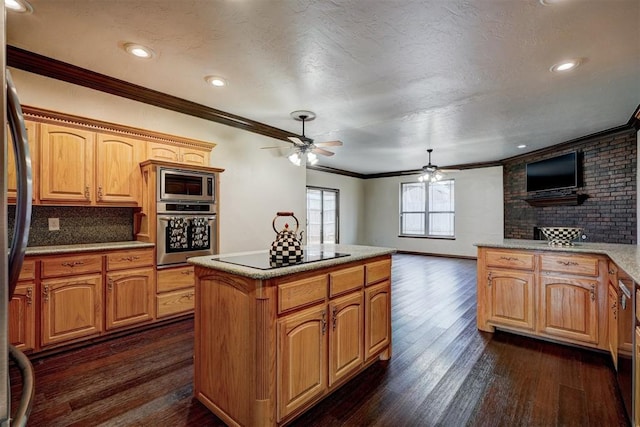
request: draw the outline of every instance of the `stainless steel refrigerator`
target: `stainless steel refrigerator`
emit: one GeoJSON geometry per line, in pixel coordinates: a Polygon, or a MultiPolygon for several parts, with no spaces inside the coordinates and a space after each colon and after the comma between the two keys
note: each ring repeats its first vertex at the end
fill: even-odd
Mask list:
{"type": "Polygon", "coordinates": [[[2,99],[0,103],[3,121],[0,132],[2,147],[0,151],[0,163],[3,169],[0,178],[0,271],[0,426],[25,426],[30,411],[34,393],[34,384],[33,371],[29,360],[23,353],[11,346],[9,342],[8,319],[9,302],[15,289],[24,257],[28,239],[31,215],[32,188],[31,171],[31,163],[24,121],[16,90],[9,72],[6,68],[6,13],[3,9],[0,21],[0,33],[2,54],[0,60],[1,71],[5,77],[5,90],[0,91],[2,99]],[[13,147],[16,164],[17,191],[16,202],[16,216],[10,241],[9,236],[7,212],[7,154],[9,133],[14,142],[13,147]],[[10,358],[22,374],[22,390],[19,404],[12,411],[9,378],[9,360],[10,358]]]}

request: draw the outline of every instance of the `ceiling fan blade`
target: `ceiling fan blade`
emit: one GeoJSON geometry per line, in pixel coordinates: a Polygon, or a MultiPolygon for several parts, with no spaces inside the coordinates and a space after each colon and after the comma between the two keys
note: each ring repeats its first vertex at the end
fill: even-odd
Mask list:
{"type": "Polygon", "coordinates": [[[268,147],[259,147],[262,149],[286,149],[289,147],[285,146],[272,146],[268,147]]]}
{"type": "Polygon", "coordinates": [[[337,140],[333,141],[331,141],[319,142],[313,144],[318,147],[339,146],[342,146],[343,144],[341,141],[337,140]]]}
{"type": "Polygon", "coordinates": [[[291,136],[287,138],[296,145],[300,146],[304,146],[305,145],[305,141],[304,143],[300,138],[291,136]]]}
{"type": "Polygon", "coordinates": [[[445,168],[441,169],[437,169],[440,171],[445,173],[450,172],[457,172],[461,170],[459,169],[452,169],[448,168],[445,168]]]}
{"type": "Polygon", "coordinates": [[[334,154],[334,153],[327,150],[325,150],[321,148],[313,148],[311,151],[316,154],[318,154],[326,156],[333,156],[334,154]]]}

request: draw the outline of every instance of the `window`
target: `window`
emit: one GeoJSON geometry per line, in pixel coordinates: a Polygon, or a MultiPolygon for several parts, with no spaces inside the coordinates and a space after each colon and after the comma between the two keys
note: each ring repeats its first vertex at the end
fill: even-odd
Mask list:
{"type": "Polygon", "coordinates": [[[311,187],[307,187],[307,244],[335,243],[339,243],[339,220],[339,191],[334,189],[311,187]]]}
{"type": "Polygon", "coordinates": [[[454,228],[455,211],[454,204],[454,180],[442,180],[444,181],[429,182],[401,183],[400,208],[400,234],[407,236],[442,237],[455,237],[454,228]]]}

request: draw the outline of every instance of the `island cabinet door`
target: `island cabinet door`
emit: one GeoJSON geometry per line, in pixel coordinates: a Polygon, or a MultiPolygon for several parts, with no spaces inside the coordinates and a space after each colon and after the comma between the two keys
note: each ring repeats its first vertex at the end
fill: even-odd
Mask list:
{"type": "Polygon", "coordinates": [[[390,292],[390,281],[385,281],[381,283],[365,289],[365,359],[368,360],[378,355],[380,352],[389,347],[391,341],[390,292]]]}
{"type": "Polygon", "coordinates": [[[364,335],[363,325],[364,315],[363,292],[359,292],[332,301],[329,306],[331,324],[329,330],[329,383],[330,387],[362,366],[364,359],[364,351],[363,347],[364,335]]]}
{"type": "Polygon", "coordinates": [[[487,273],[486,282],[488,301],[488,319],[492,324],[531,330],[535,329],[534,316],[534,274],[526,272],[494,269],[488,269],[487,273]]]}
{"type": "Polygon", "coordinates": [[[539,316],[538,327],[539,333],[555,337],[560,337],[582,342],[586,344],[598,344],[598,282],[592,279],[568,277],[556,277],[543,274],[540,279],[539,316]]]}
{"type": "Polygon", "coordinates": [[[299,313],[283,317],[277,321],[278,349],[277,354],[278,422],[313,400],[323,395],[327,389],[327,308],[325,304],[305,310],[299,313]]]}

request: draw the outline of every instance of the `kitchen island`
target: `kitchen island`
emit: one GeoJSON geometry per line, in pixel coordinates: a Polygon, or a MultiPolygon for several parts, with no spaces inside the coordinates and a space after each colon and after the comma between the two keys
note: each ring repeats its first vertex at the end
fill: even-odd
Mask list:
{"type": "Polygon", "coordinates": [[[196,280],[194,396],[226,423],[233,426],[274,426],[288,423],[376,361],[389,359],[391,355],[391,255],[395,249],[349,245],[319,245],[303,248],[310,262],[286,266],[270,265],[268,251],[190,258],[189,263],[195,265],[196,280]]]}

